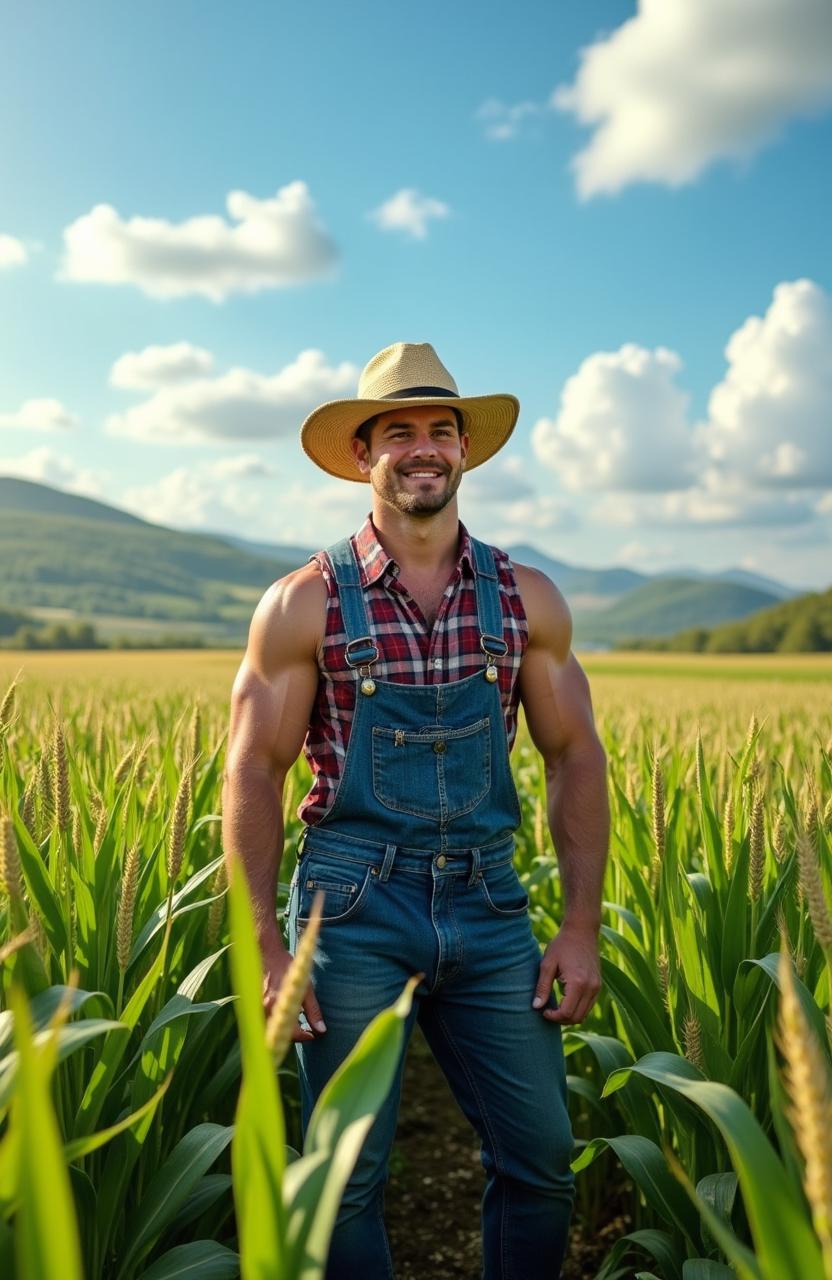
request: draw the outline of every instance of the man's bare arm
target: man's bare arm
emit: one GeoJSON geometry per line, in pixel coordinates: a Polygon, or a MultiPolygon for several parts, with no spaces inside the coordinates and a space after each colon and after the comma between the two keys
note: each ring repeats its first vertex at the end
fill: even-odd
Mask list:
{"type": "MultiPolygon", "coordinates": [[[[276,922],[277,886],[283,847],[282,793],[286,775],[300,752],[307,730],[318,681],[316,655],[324,630],[326,590],[318,569],[312,564],[289,575],[267,589],[252,618],[247,649],[233,685],[229,735],[223,782],[223,845],[230,879],[238,859],[246,872],[265,971],[264,1003],[269,1008],[290,959],[276,922]]],[[[304,1002],[310,1022],[315,1022],[304,1002]]]]}
{"type": "Polygon", "coordinates": [[[554,952],[554,967],[544,959],[540,983],[550,991],[552,976],[572,982],[559,1010],[549,1016],[558,1021],[580,1021],[586,1015],[600,986],[595,938],[600,927],[602,888],[609,838],[609,811],[606,784],[606,756],[595,728],[588,681],[571,648],[572,627],[568,607],[554,584],[544,575],[531,568],[516,566],[517,578],[529,623],[529,643],[520,670],[520,695],[532,739],[543,757],[546,780],[548,820],[562,876],[565,910],[559,938],[574,938],[572,973],[565,973],[563,942],[554,952]],[[589,951],[595,952],[595,961],[589,962],[589,951]]]}

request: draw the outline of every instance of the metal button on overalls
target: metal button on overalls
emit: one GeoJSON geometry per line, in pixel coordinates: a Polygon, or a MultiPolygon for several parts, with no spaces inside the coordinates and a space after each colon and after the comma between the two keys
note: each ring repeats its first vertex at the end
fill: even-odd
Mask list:
{"type": "Polygon", "coordinates": [[[439,754],[443,754],[446,750],[446,744],[444,740],[436,740],[433,745],[433,749],[434,753],[439,754]]]}

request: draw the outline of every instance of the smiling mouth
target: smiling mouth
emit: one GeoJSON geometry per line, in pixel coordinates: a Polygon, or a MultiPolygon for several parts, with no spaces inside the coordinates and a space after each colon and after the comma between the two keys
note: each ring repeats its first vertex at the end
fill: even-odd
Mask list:
{"type": "Polygon", "coordinates": [[[436,479],[442,477],[445,473],[444,471],[430,470],[426,469],[422,470],[405,471],[403,474],[409,478],[424,479],[436,479]]]}

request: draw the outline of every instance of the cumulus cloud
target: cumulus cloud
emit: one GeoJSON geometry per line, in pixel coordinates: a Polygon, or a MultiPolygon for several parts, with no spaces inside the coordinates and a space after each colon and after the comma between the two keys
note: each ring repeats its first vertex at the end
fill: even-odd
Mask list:
{"type": "Polygon", "coordinates": [[[694,464],[694,444],[687,418],[689,396],[674,381],[682,366],[679,356],[662,346],[652,351],[628,343],[615,352],[598,352],[587,358],[564,385],[557,419],[540,419],[533,428],[532,441],[537,458],[553,470],[565,488],[572,491],[603,490],[651,491],[681,486],[691,477],[694,464]]]}
{"type": "Polygon", "coordinates": [[[567,491],[600,494],[590,510],[591,521],[629,529],[636,526],[747,527],[812,525],[828,510],[822,492],[832,485],[832,299],[816,283],[804,280],[777,285],[765,315],[749,317],[732,335],[726,347],[727,371],[710,395],[706,420],[693,425],[688,423],[688,395],[677,381],[682,367],[678,355],[661,347],[650,351],[632,344],[588,357],[564,386],[557,418],[539,420],[531,432],[534,452],[567,491]]]}
{"type": "Polygon", "coordinates": [[[540,104],[527,100],[512,104],[506,104],[495,97],[485,101],[477,110],[476,117],[482,124],[486,139],[493,141],[503,141],[512,140],[517,137],[524,125],[541,114],[543,108],[540,104]]]}
{"type": "Polygon", "coordinates": [[[64,229],[65,254],[60,278],[73,281],[134,285],[153,298],[170,298],[196,294],[218,302],[235,292],[249,293],[300,284],[330,274],[337,258],[337,248],[319,221],[305,182],[295,181],[278,190],[274,197],[261,200],[243,191],[231,191],[225,200],[229,219],[213,214],[195,216],[177,224],[160,218],[135,216],[124,220],[113,206],[101,203],[64,229]]]}
{"type": "Polygon", "coordinates": [[[400,230],[416,239],[426,239],[429,221],[446,219],[450,214],[450,206],[433,197],[426,196],[411,188],[405,188],[397,192],[378,208],[368,215],[382,230],[400,230]]]}
{"type": "Polygon", "coordinates": [[[129,389],[150,390],[187,381],[209,373],[213,366],[214,360],[210,352],[183,341],[165,346],[151,345],[138,352],[127,352],[114,362],[110,374],[110,382],[113,386],[129,389]]]}
{"type": "Polygon", "coordinates": [[[28,259],[28,255],[25,245],[21,241],[6,233],[0,233],[0,270],[25,264],[28,259]]]}
{"type": "Polygon", "coordinates": [[[304,417],[317,405],[328,400],[354,395],[359,370],[348,362],[329,367],[323,353],[317,350],[307,350],[300,353],[293,362],[271,376],[243,368],[234,368],[218,377],[197,379],[183,384],[162,387],[148,400],[108,419],[104,429],[109,434],[171,444],[279,438],[297,432],[304,417]]]}
{"type": "Polygon", "coordinates": [[[40,446],[16,458],[0,458],[0,474],[22,478],[86,496],[98,498],[104,496],[104,477],[90,469],[78,466],[74,461],[47,446],[40,446]]]}
{"type": "Polygon", "coordinates": [[[317,549],[325,546],[360,526],[372,505],[369,486],[322,479],[320,483],[294,483],[280,489],[278,499],[272,502],[269,510],[258,523],[259,536],[295,545],[301,544],[317,549]]]}
{"type": "Polygon", "coordinates": [[[519,457],[508,454],[500,454],[464,477],[461,492],[467,502],[490,503],[496,501],[514,501],[524,499],[534,494],[535,490],[527,475],[528,465],[519,457]]]}
{"type": "Polygon", "coordinates": [[[757,527],[774,526],[787,527],[811,523],[815,517],[815,509],[805,496],[794,493],[772,495],[749,489],[742,480],[709,467],[691,487],[658,494],[606,494],[594,503],[589,514],[591,523],[630,528],[639,527],[757,527]]]}
{"type": "Polygon", "coordinates": [[[78,418],[73,414],[57,399],[47,398],[37,398],[25,401],[16,412],[8,413],[0,413],[0,428],[42,431],[50,431],[68,429],[77,426],[78,418]]]}
{"type": "Polygon", "coordinates": [[[749,484],[769,488],[819,488],[832,484],[832,298],[816,284],[806,279],[778,285],[764,317],[750,316],[731,337],[726,348],[728,370],[709,398],[708,419],[700,431],[701,441],[714,467],[745,476],[749,484]]]}
{"type": "Polygon", "coordinates": [[[151,484],[129,487],[121,497],[121,506],[152,522],[186,528],[222,528],[234,523],[242,524],[263,507],[264,494],[241,482],[266,478],[274,474],[273,468],[256,455],[246,454],[176,469],[151,484]]]}
{"type": "Polygon", "coordinates": [[[789,118],[814,113],[832,100],[832,5],[823,0],[641,0],[636,15],[583,51],[574,83],[556,88],[551,105],[575,115],[582,124],[595,128],[591,140],[573,161],[578,191],[583,197],[616,192],[632,182],[651,181],[677,186],[691,181],[716,159],[747,157],[777,136],[789,118]]]}

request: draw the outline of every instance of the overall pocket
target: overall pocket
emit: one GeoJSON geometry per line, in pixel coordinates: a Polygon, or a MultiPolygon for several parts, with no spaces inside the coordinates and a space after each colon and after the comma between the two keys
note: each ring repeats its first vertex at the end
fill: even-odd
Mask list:
{"type": "Polygon", "coordinates": [[[488,908],[497,915],[508,916],[520,915],[528,910],[529,900],[512,862],[506,861],[481,871],[478,886],[488,908]]]}
{"type": "Polygon", "coordinates": [[[298,923],[304,924],[308,921],[315,895],[319,890],[324,892],[322,923],[334,923],[344,921],[357,915],[365,905],[374,877],[372,868],[364,864],[328,859],[310,852],[303,860],[298,872],[298,923]]]}
{"type": "Polygon", "coordinates": [[[377,800],[391,810],[433,820],[448,820],[470,812],[481,802],[491,787],[491,753],[490,718],[486,717],[470,725],[453,728],[430,726],[414,731],[390,727],[374,726],[372,732],[372,770],[373,790],[377,800]]]}

